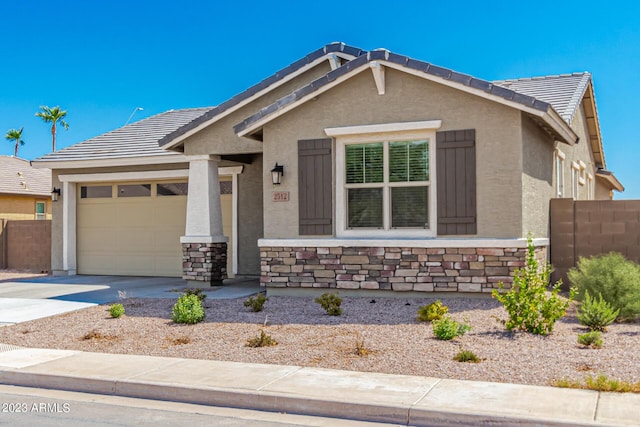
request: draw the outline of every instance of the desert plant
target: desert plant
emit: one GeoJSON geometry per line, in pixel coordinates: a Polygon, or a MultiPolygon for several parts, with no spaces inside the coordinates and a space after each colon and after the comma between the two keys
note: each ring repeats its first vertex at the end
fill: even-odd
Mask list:
{"type": "Polygon", "coordinates": [[[585,300],[587,290],[592,296],[601,294],[603,299],[609,303],[614,310],[620,310],[617,320],[631,320],[640,316],[640,265],[628,260],[620,253],[612,252],[608,254],[579,259],[577,268],[573,268],[567,273],[570,283],[577,288],[577,300],[585,300]]]}
{"type": "Polygon", "coordinates": [[[113,304],[109,307],[109,311],[112,318],[118,318],[125,314],[125,310],[123,305],[119,303],[115,303],[117,304],[113,304]]]}
{"type": "Polygon", "coordinates": [[[471,330],[471,326],[466,323],[461,323],[457,321],[448,315],[439,320],[434,320],[432,323],[434,335],[441,340],[450,340],[459,336],[463,335],[467,332],[471,330]]]}
{"type": "Polygon", "coordinates": [[[256,337],[248,339],[246,343],[246,346],[255,348],[259,347],[274,346],[278,344],[271,336],[267,334],[261,328],[260,335],[256,337]]]}
{"type": "Polygon", "coordinates": [[[265,294],[259,293],[258,294],[255,298],[251,297],[245,301],[243,302],[244,306],[250,308],[254,312],[261,312],[263,309],[264,304],[270,299],[264,295],[265,294]]]}
{"type": "Polygon", "coordinates": [[[325,293],[313,300],[320,305],[326,312],[328,314],[332,316],[338,316],[342,314],[342,310],[341,306],[342,300],[337,293],[325,293]]]}
{"type": "Polygon", "coordinates": [[[461,349],[453,358],[453,360],[460,362],[480,363],[480,359],[473,351],[461,349]]]}
{"type": "Polygon", "coordinates": [[[418,321],[423,322],[431,322],[435,320],[440,320],[444,315],[448,313],[448,307],[442,304],[440,300],[438,300],[425,306],[420,306],[418,310],[418,321]]]}
{"type": "Polygon", "coordinates": [[[553,382],[552,385],[563,388],[574,388],[610,392],[623,392],[640,393],[640,382],[634,383],[608,378],[605,374],[601,374],[595,377],[589,375],[582,381],[573,381],[566,379],[560,379],[553,382]]]}
{"type": "Polygon", "coordinates": [[[586,333],[580,334],[578,336],[578,343],[584,346],[589,347],[596,348],[598,349],[602,347],[603,342],[602,337],[602,333],[599,331],[591,331],[586,333]]]}
{"type": "Polygon", "coordinates": [[[183,291],[184,295],[193,295],[197,296],[199,300],[203,303],[207,296],[204,292],[203,294],[203,289],[199,288],[187,288],[183,291]]]}
{"type": "Polygon", "coordinates": [[[580,306],[577,317],[580,323],[588,327],[593,331],[605,331],[607,326],[609,325],[618,317],[620,310],[614,310],[608,302],[603,299],[601,294],[598,295],[598,299],[592,298],[588,291],[585,291],[584,299],[580,306]]]}
{"type": "Polygon", "coordinates": [[[492,296],[503,304],[510,318],[504,323],[508,330],[518,329],[541,335],[546,335],[552,332],[555,322],[564,316],[569,305],[574,296],[574,290],[571,289],[569,299],[559,296],[561,281],[552,285],[550,295],[547,291],[551,266],[547,263],[541,267],[535,257],[535,248],[529,235],[527,240],[527,248],[526,266],[515,271],[511,289],[505,292],[503,282],[498,283],[500,290],[492,290],[492,296]]]}
{"type": "Polygon", "coordinates": [[[180,296],[172,309],[171,318],[175,323],[195,324],[201,322],[205,317],[205,313],[203,305],[200,299],[194,294],[189,295],[180,296]]]}
{"type": "Polygon", "coordinates": [[[371,350],[366,346],[364,338],[362,338],[357,332],[356,336],[355,349],[354,353],[358,356],[366,356],[370,354],[371,350]]]}

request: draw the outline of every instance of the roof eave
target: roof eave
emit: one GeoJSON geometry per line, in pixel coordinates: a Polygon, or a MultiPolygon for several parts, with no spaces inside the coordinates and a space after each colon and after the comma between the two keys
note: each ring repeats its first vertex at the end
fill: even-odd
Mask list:
{"type": "Polygon", "coordinates": [[[32,164],[34,168],[61,169],[72,169],[102,167],[127,166],[148,165],[162,165],[182,163],[188,163],[187,159],[184,155],[171,153],[171,154],[148,156],[117,157],[96,159],[60,160],[34,160],[32,164]]]}
{"type": "MultiPolygon", "coordinates": [[[[290,73],[247,98],[217,114],[194,126],[190,123],[180,128],[163,138],[159,142],[159,146],[166,150],[174,150],[178,148],[184,140],[210,126],[225,117],[259,98],[264,95],[288,82],[324,62],[332,59],[338,56],[345,59],[351,60],[357,57],[349,53],[327,49],[328,45],[323,48],[326,52],[321,56],[290,73]]],[[[278,74],[277,72],[272,77],[278,74]]]]}
{"type": "MultiPolygon", "coordinates": [[[[461,78],[449,79],[387,60],[375,58],[380,64],[398,70],[460,90],[518,109],[538,117],[547,124],[560,140],[570,145],[577,143],[579,138],[570,127],[549,104],[541,102],[530,97],[530,106],[486,91],[463,83],[461,78]]],[[[369,68],[367,60],[330,81],[313,89],[313,83],[304,87],[264,108],[259,112],[247,118],[242,122],[233,127],[238,136],[249,137],[267,123],[348,79],[369,68]],[[296,99],[292,102],[286,103],[291,98],[296,99]]],[[[469,82],[474,79],[467,75],[469,82]]],[[[456,77],[466,77],[456,73],[456,77]]]]}
{"type": "Polygon", "coordinates": [[[611,188],[616,190],[619,192],[623,192],[625,189],[621,182],[614,176],[613,172],[601,169],[595,172],[597,177],[602,179],[610,184],[611,188]]]}

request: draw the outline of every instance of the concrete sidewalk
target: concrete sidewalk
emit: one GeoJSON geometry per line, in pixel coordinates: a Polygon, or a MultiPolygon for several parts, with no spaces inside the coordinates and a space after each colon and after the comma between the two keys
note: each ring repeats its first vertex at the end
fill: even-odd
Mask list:
{"type": "Polygon", "coordinates": [[[163,400],[330,417],[406,424],[414,426],[490,425],[503,426],[638,426],[640,422],[640,394],[601,393],[592,391],[497,383],[477,382],[301,367],[95,353],[64,350],[29,349],[0,344],[0,383],[5,384],[163,400]]]}

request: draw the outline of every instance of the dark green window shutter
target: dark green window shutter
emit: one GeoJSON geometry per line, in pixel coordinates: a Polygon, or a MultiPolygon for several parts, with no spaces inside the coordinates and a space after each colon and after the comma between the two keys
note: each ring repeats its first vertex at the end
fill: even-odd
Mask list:
{"type": "Polygon", "coordinates": [[[461,130],[437,132],[436,136],[437,156],[436,160],[437,178],[437,211],[438,235],[470,235],[477,234],[476,193],[476,164],[475,141],[475,129],[461,130]]]}
{"type": "Polygon", "coordinates": [[[332,139],[326,139],[298,140],[299,201],[299,235],[332,235],[332,162],[331,153],[332,139]]]}

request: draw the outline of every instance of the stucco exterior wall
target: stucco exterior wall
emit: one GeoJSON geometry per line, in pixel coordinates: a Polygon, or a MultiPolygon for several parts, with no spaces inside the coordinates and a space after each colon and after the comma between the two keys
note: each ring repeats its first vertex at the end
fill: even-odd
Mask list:
{"type": "Polygon", "coordinates": [[[207,128],[184,140],[185,153],[189,155],[206,154],[215,154],[219,155],[230,154],[253,153],[262,152],[263,144],[257,141],[238,137],[233,130],[233,126],[243,121],[246,117],[251,115],[268,105],[298,88],[322,76],[331,70],[329,64],[326,60],[314,68],[294,78],[281,86],[251,102],[236,111],[221,119],[207,128]]]}
{"type": "MultiPolygon", "coordinates": [[[[565,154],[564,169],[565,189],[563,197],[568,198],[572,197],[572,162],[577,162],[581,161],[585,163],[585,185],[578,185],[578,193],[577,197],[573,197],[576,200],[587,200],[588,198],[586,179],[587,174],[592,174],[594,187],[596,185],[595,178],[596,167],[593,155],[591,151],[585,115],[582,103],[572,120],[571,127],[579,137],[579,142],[573,146],[557,142],[555,146],[565,154]]],[[[557,178],[554,170],[554,180],[553,184],[555,188],[557,178]]],[[[596,196],[601,192],[593,190],[596,196]]],[[[607,198],[609,198],[607,190],[607,198]]]]}
{"type": "Polygon", "coordinates": [[[36,220],[36,202],[45,202],[46,210],[46,219],[51,219],[52,209],[51,198],[44,196],[40,197],[13,195],[0,195],[0,218],[11,220],[36,220]]]}
{"type": "Polygon", "coordinates": [[[264,129],[264,218],[265,238],[298,238],[298,224],[297,211],[298,199],[297,140],[311,138],[327,138],[324,129],[328,127],[377,124],[440,119],[442,124],[441,130],[476,129],[478,237],[522,237],[522,181],[521,115],[517,110],[435,83],[391,69],[386,69],[386,95],[378,95],[371,72],[367,70],[267,124],[264,129]],[[275,190],[270,182],[269,171],[276,162],[285,166],[285,177],[277,190],[290,192],[290,202],[271,202],[271,192],[275,190]]]}
{"type": "Polygon", "coordinates": [[[260,275],[260,256],[257,242],[264,234],[262,213],[263,209],[262,174],[263,167],[262,156],[255,156],[253,163],[244,166],[243,171],[238,177],[238,275],[260,275]]]}
{"type": "Polygon", "coordinates": [[[554,197],[553,183],[554,151],[552,138],[545,132],[531,119],[522,113],[522,141],[523,162],[522,185],[522,207],[523,235],[530,233],[535,237],[548,237],[549,223],[549,200],[554,197]]]}

